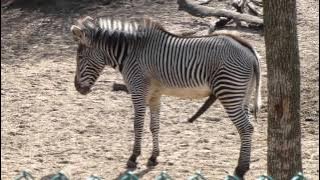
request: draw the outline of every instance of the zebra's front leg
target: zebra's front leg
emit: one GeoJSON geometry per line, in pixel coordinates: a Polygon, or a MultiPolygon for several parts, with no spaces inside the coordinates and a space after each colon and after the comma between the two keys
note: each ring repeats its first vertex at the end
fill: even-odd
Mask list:
{"type": "Polygon", "coordinates": [[[160,152],[159,147],[159,133],[160,125],[159,121],[160,111],[160,95],[159,95],[152,97],[149,102],[150,112],[151,117],[150,120],[150,130],[152,134],[153,146],[152,154],[148,161],[148,166],[155,166],[158,164],[157,160],[157,156],[158,158],[160,152]]]}
{"type": "Polygon", "coordinates": [[[139,95],[133,94],[132,97],[134,109],[134,134],[135,136],[134,141],[134,145],[132,154],[129,159],[127,163],[127,167],[130,168],[136,168],[137,162],[136,163],[137,158],[141,153],[141,144],[143,133],[144,118],[146,109],[144,98],[142,95],[139,95]]]}

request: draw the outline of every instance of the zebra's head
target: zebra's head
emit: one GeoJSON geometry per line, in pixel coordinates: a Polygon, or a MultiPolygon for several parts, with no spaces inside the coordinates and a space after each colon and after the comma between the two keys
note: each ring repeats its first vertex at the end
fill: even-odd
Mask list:
{"type": "Polygon", "coordinates": [[[91,17],[87,17],[78,21],[78,25],[74,25],[70,28],[73,35],[75,41],[78,42],[78,46],[76,59],[77,63],[76,68],[76,72],[74,82],[76,90],[81,94],[85,95],[88,94],[105,66],[105,58],[101,50],[97,48],[93,47],[93,43],[94,39],[93,38],[95,31],[95,23],[91,17]]]}

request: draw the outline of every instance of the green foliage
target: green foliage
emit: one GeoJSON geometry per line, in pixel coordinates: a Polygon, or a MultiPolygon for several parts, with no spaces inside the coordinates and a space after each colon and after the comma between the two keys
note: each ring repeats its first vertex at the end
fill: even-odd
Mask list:
{"type": "Polygon", "coordinates": [[[164,171],[160,173],[161,174],[154,179],[156,180],[174,180],[164,171]]]}
{"type": "Polygon", "coordinates": [[[261,176],[260,177],[259,175],[258,180],[273,180],[273,178],[269,176],[263,175],[261,176]]]}
{"type": "Polygon", "coordinates": [[[125,173],[120,179],[121,180],[137,180],[140,179],[136,176],[135,176],[133,172],[129,171],[125,173]]]}
{"type": "Polygon", "coordinates": [[[29,173],[25,171],[22,171],[21,175],[19,175],[19,176],[14,179],[16,180],[34,180],[34,177],[29,173]]]}
{"type": "Polygon", "coordinates": [[[69,180],[69,178],[61,172],[59,172],[54,176],[49,180],[69,180]]]}
{"type": "Polygon", "coordinates": [[[228,175],[224,180],[240,180],[240,178],[236,176],[232,176],[228,175]]]}
{"type": "Polygon", "coordinates": [[[298,174],[294,176],[291,180],[307,180],[304,176],[302,172],[299,172],[298,174]]]}
{"type": "MultiPolygon", "coordinates": [[[[20,175],[15,178],[14,180],[32,180],[36,179],[31,175],[31,173],[24,171],[22,171],[20,175]]],[[[129,171],[127,171],[124,175],[120,177],[120,180],[139,180],[139,179],[133,172],[129,171]]],[[[173,180],[173,178],[168,175],[166,171],[162,171],[159,176],[155,176],[155,180],[173,180]]],[[[207,180],[202,174],[199,170],[194,175],[189,177],[188,180],[207,180]]],[[[69,178],[61,172],[59,172],[53,176],[50,180],[69,180],[69,178]]],[[[302,172],[298,172],[295,176],[290,179],[293,180],[307,180],[305,176],[304,176],[302,172]]],[[[260,175],[257,180],[273,180],[273,178],[269,176],[264,175],[260,175]]],[[[223,180],[240,180],[240,178],[236,176],[233,176],[229,175],[223,180]]],[[[96,176],[92,175],[85,180],[102,180],[103,178],[96,176]]]]}
{"type": "Polygon", "coordinates": [[[206,180],[206,178],[202,175],[200,171],[198,171],[195,173],[196,174],[188,178],[188,180],[206,180]]]}
{"type": "Polygon", "coordinates": [[[92,175],[85,180],[102,180],[102,178],[97,176],[92,175]]]}

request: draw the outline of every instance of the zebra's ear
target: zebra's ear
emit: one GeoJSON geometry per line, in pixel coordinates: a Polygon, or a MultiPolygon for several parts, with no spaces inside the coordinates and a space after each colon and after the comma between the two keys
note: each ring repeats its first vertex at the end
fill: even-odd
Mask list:
{"type": "Polygon", "coordinates": [[[84,35],[84,33],[81,29],[80,27],[73,25],[71,27],[71,31],[73,34],[74,39],[78,41],[82,41],[80,40],[83,39],[84,35]]]}

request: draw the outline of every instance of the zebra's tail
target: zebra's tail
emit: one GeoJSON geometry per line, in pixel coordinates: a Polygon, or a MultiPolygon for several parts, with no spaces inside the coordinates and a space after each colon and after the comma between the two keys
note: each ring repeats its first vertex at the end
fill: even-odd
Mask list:
{"type": "Polygon", "coordinates": [[[253,112],[255,120],[257,120],[257,113],[260,109],[261,105],[261,78],[260,61],[260,56],[254,49],[254,51],[256,58],[256,62],[254,67],[255,79],[255,94],[254,107],[253,112]]]}

